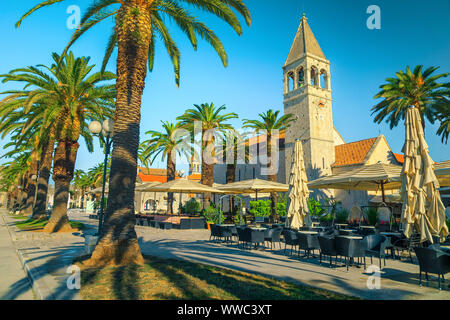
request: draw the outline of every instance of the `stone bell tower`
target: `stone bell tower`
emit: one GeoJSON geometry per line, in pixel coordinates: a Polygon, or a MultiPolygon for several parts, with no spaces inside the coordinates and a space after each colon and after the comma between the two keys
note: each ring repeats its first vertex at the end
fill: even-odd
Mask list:
{"type": "Polygon", "coordinates": [[[286,132],[285,145],[286,177],[288,181],[290,172],[292,152],[295,139],[299,139],[303,142],[304,158],[308,180],[313,180],[321,176],[331,174],[331,165],[335,162],[334,139],[334,129],[332,113],[332,106],[330,72],[330,63],[326,58],[311,30],[307,22],[307,18],[303,15],[287,59],[283,67],[284,91],[284,114],[293,113],[297,119],[286,132]]]}

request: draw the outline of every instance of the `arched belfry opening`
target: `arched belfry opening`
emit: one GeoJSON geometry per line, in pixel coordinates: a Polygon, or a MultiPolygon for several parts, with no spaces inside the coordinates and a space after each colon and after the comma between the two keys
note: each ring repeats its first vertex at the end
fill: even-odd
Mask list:
{"type": "Polygon", "coordinates": [[[293,72],[289,72],[287,75],[287,79],[288,91],[289,92],[294,90],[295,79],[294,74],[293,72]]]}
{"type": "Polygon", "coordinates": [[[327,70],[322,69],[320,72],[320,87],[323,89],[329,89],[328,86],[328,75],[326,71],[327,70]]]}
{"type": "Polygon", "coordinates": [[[318,86],[319,84],[319,78],[318,71],[316,67],[311,67],[310,74],[310,80],[311,78],[310,84],[314,86],[318,86]]]}
{"type": "Polygon", "coordinates": [[[300,67],[297,72],[298,76],[298,86],[299,88],[304,86],[305,84],[305,76],[303,67],[300,67]]]}

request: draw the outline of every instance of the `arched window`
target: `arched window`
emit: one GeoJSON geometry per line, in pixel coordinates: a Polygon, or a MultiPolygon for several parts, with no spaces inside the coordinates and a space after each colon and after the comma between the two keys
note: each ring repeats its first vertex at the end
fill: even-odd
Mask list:
{"type": "Polygon", "coordinates": [[[303,67],[301,67],[298,71],[298,86],[299,88],[304,86],[305,79],[303,67]]]}
{"type": "Polygon", "coordinates": [[[294,88],[294,74],[293,72],[289,72],[288,75],[288,80],[287,78],[288,84],[288,92],[292,91],[294,88]]]}
{"type": "Polygon", "coordinates": [[[327,77],[328,78],[327,74],[325,70],[321,70],[320,75],[320,87],[324,89],[328,89],[328,81],[327,77]]]}
{"type": "Polygon", "coordinates": [[[311,79],[310,84],[314,86],[317,86],[318,85],[317,76],[317,71],[315,67],[311,67],[310,78],[311,79]]]}
{"type": "Polygon", "coordinates": [[[154,200],[153,200],[150,199],[146,201],[144,205],[144,210],[147,211],[154,210],[156,204],[154,200]]]}

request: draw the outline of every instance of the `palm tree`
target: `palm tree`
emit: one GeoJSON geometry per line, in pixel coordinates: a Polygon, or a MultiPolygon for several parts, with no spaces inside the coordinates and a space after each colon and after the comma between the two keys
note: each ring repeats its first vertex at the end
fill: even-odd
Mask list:
{"type": "MultiPolygon", "coordinates": [[[[222,145],[219,146],[217,153],[217,157],[222,158],[226,166],[226,184],[231,183],[236,181],[236,169],[238,161],[247,162],[249,157],[249,151],[246,145],[246,133],[242,134],[232,128],[231,130],[225,130],[221,138],[222,140],[222,145]],[[243,157],[243,160],[238,158],[243,157]]],[[[233,198],[230,196],[229,202],[230,206],[230,212],[233,212],[234,204],[233,198]]]]}
{"type": "MultiPolygon", "coordinates": [[[[70,181],[72,180],[77,152],[79,147],[78,140],[80,136],[84,138],[90,151],[92,152],[92,137],[88,128],[87,120],[100,120],[112,115],[114,104],[115,88],[113,84],[98,85],[101,82],[115,79],[115,75],[109,72],[99,73],[90,73],[95,65],[89,65],[90,58],[86,57],[76,58],[71,52],[62,59],[58,54],[52,53],[54,62],[50,68],[42,65],[12,70],[9,74],[1,75],[3,82],[13,81],[26,84],[24,89],[4,92],[7,96],[0,105],[3,111],[16,108],[22,108],[26,112],[40,110],[36,117],[42,124],[44,135],[48,137],[53,131],[57,142],[53,162],[53,178],[55,185],[54,207],[49,222],[44,228],[44,232],[53,232],[71,230],[67,215],[67,204],[69,193],[70,181]],[[40,108],[43,104],[46,108],[40,108]]],[[[30,123],[28,128],[24,128],[25,133],[34,127],[30,123]]]]}
{"type": "MultiPolygon", "coordinates": [[[[205,103],[200,105],[194,105],[194,109],[189,109],[185,111],[185,113],[177,118],[180,122],[181,127],[191,132],[193,139],[197,123],[201,126],[201,132],[202,136],[201,141],[201,157],[202,161],[201,166],[201,183],[209,186],[213,186],[215,157],[214,151],[215,147],[215,135],[224,130],[232,129],[232,126],[225,122],[239,116],[235,113],[229,113],[221,114],[226,108],[224,105],[220,107],[215,107],[213,103],[205,103]]],[[[204,199],[204,207],[209,206],[211,195],[209,194],[205,194],[204,199]]]]}
{"type": "MultiPolygon", "coordinates": [[[[134,201],[134,191],[137,168],[137,153],[139,145],[139,135],[141,99],[145,84],[147,68],[151,71],[154,65],[155,45],[157,38],[161,39],[172,61],[176,84],[179,85],[180,52],[165,24],[167,20],[173,21],[189,39],[194,49],[197,49],[197,35],[210,44],[218,54],[224,66],[229,63],[224,47],[214,32],[174,1],[166,0],[95,0],[87,10],[81,20],[80,26],[73,35],[66,50],[91,27],[110,18],[115,18],[115,23],[106,48],[103,66],[104,69],[116,46],[118,50],[117,61],[117,86],[116,109],[114,117],[114,145],[112,153],[111,179],[108,205],[105,214],[104,230],[88,264],[94,265],[111,263],[116,264],[125,264],[130,262],[143,263],[143,259],[139,249],[135,230],[134,201]]],[[[184,3],[193,5],[197,9],[210,13],[223,20],[233,28],[238,35],[242,34],[242,27],[232,8],[244,17],[248,26],[251,22],[250,14],[242,0],[183,0],[184,3]]],[[[64,1],[65,0],[51,0],[42,2],[31,9],[16,23],[17,28],[25,18],[40,8],[64,1]]]]}
{"type": "Polygon", "coordinates": [[[447,102],[447,105],[440,105],[436,107],[436,118],[440,121],[440,125],[437,131],[437,135],[442,135],[441,140],[442,142],[447,144],[449,135],[450,135],[450,111],[449,102],[447,102]]]}
{"type": "MultiPolygon", "coordinates": [[[[25,144],[27,148],[32,150],[30,161],[30,168],[27,181],[29,182],[26,189],[28,193],[25,210],[25,215],[31,215],[35,219],[46,218],[45,209],[46,192],[45,190],[44,209],[37,215],[37,200],[35,204],[36,187],[40,192],[39,163],[39,156],[45,152],[46,143],[42,143],[41,138],[42,126],[42,122],[37,120],[36,116],[39,112],[33,111],[26,114],[23,109],[16,111],[12,111],[8,108],[4,108],[4,105],[0,102],[0,130],[3,139],[8,134],[12,135],[12,141],[13,153],[20,149],[19,145],[25,144]],[[32,179],[33,175],[39,179],[32,179]]],[[[48,185],[48,176],[46,182],[48,185]]],[[[38,192],[38,200],[40,193],[38,192]]]]}
{"type": "MultiPolygon", "coordinates": [[[[155,161],[155,158],[161,155],[163,162],[166,158],[167,164],[167,181],[171,181],[175,179],[176,175],[176,156],[184,154],[188,158],[188,146],[185,144],[183,136],[176,133],[181,128],[179,123],[174,124],[166,121],[166,122],[161,121],[163,128],[163,132],[160,132],[152,130],[145,132],[152,137],[151,138],[142,142],[140,146],[142,149],[142,159],[145,161],[152,157],[151,162],[155,161]]],[[[168,213],[173,213],[173,193],[168,193],[168,205],[167,209],[168,213]]]]}
{"type": "Polygon", "coordinates": [[[374,121],[379,124],[384,120],[389,124],[391,129],[396,126],[400,121],[405,119],[406,111],[411,106],[418,108],[422,120],[422,124],[425,129],[425,118],[433,124],[436,118],[436,106],[443,106],[449,107],[450,86],[449,83],[440,83],[436,82],[438,79],[447,77],[449,73],[431,75],[440,67],[430,67],[423,71],[423,65],[417,65],[412,72],[408,65],[405,72],[401,71],[397,72],[395,78],[386,78],[387,83],[380,86],[381,91],[375,95],[375,99],[382,98],[384,99],[372,108],[372,114],[376,114],[374,121]]]}
{"type": "MultiPolygon", "coordinates": [[[[286,114],[280,117],[279,116],[280,111],[274,111],[270,108],[267,112],[259,114],[260,120],[252,120],[244,119],[244,128],[252,128],[258,133],[262,131],[265,133],[267,141],[267,156],[269,160],[268,166],[271,168],[273,167],[273,163],[271,162],[272,156],[272,147],[274,144],[273,135],[277,130],[280,134],[288,128],[295,119],[293,114],[286,114]]],[[[274,191],[271,195],[271,203],[272,209],[271,220],[273,221],[274,217],[276,214],[276,207],[277,195],[274,191]]],[[[268,175],[268,180],[276,182],[277,180],[277,172],[268,175]]]]}

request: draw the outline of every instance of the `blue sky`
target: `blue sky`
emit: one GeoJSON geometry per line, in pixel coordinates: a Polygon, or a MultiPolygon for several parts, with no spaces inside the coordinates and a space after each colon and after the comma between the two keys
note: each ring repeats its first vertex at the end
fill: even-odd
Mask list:
{"type": "MultiPolygon", "coordinates": [[[[243,36],[238,36],[221,20],[203,13],[197,13],[198,18],[208,24],[222,40],[229,57],[229,66],[224,68],[215,52],[204,42],[200,42],[196,53],[187,40],[175,27],[171,28],[173,35],[181,50],[181,87],[176,88],[169,58],[163,47],[158,44],[154,71],[148,75],[142,103],[141,139],[145,137],[144,131],[161,129],[160,120],[172,121],[194,104],[212,102],[217,105],[226,105],[228,112],[238,112],[240,119],[232,123],[239,128],[242,119],[253,118],[270,108],[283,110],[282,89],[282,68],[295,35],[303,10],[307,13],[308,22],[331,66],[331,84],[332,88],[334,124],[347,143],[384,134],[393,151],[400,153],[404,139],[404,125],[391,130],[387,124],[376,125],[369,111],[376,102],[373,98],[383,81],[408,65],[440,66],[439,72],[450,72],[450,21],[447,16],[450,11],[450,1],[442,0],[402,0],[390,1],[342,0],[302,1],[244,0],[250,10],[253,22],[251,27],[243,26],[243,36]],[[366,10],[369,5],[378,5],[381,10],[381,30],[369,30],[366,26],[367,15],[366,10]]],[[[0,13],[0,28],[2,32],[2,49],[0,53],[0,73],[5,73],[14,68],[31,65],[51,63],[51,52],[61,52],[73,32],[66,27],[66,20],[70,17],[66,12],[68,5],[79,5],[83,11],[92,0],[72,0],[44,9],[26,19],[19,29],[15,29],[14,24],[25,11],[40,1],[34,0],[8,1],[0,13]]],[[[89,32],[72,47],[76,55],[91,56],[93,62],[100,66],[112,21],[108,21],[89,32]]],[[[426,123],[426,137],[433,160],[438,161],[450,159],[450,145],[443,145],[435,133],[438,126],[426,123]]],[[[102,150],[97,145],[94,152],[90,155],[82,142],[77,161],[76,168],[86,169],[103,160],[102,150]]],[[[115,72],[115,55],[107,68],[115,72]]],[[[0,84],[1,92],[13,86],[0,84]]],[[[164,162],[155,162],[154,167],[164,167],[164,162]]]]}

